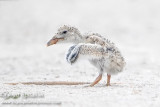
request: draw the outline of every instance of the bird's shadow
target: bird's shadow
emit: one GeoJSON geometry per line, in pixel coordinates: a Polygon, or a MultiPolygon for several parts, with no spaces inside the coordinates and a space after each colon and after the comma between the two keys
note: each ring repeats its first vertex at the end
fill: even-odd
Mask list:
{"type": "MultiPolygon", "coordinates": [[[[117,87],[122,88],[123,87],[127,87],[126,84],[120,83],[113,83],[109,86],[108,86],[105,84],[98,84],[94,86],[93,87],[96,88],[100,88],[98,87],[105,88],[110,88],[117,87]]],[[[83,88],[92,88],[91,86],[85,85],[83,85],[83,88]]]]}

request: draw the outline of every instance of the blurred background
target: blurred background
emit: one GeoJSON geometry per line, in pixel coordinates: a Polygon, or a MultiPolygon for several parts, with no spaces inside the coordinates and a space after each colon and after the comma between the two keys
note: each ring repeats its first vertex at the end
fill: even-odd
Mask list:
{"type": "MultiPolygon", "coordinates": [[[[57,73],[57,68],[62,72],[61,65],[68,66],[65,61],[65,52],[68,46],[64,45],[60,45],[54,46],[47,48],[46,44],[51,37],[55,34],[57,29],[64,24],[74,26],[78,28],[82,33],[92,32],[96,32],[109,39],[116,44],[117,47],[119,47],[127,62],[128,67],[132,67],[144,65],[153,65],[158,64],[159,57],[160,23],[160,2],[157,0],[90,0],[0,0],[0,67],[0,73],[4,75],[13,75],[17,74],[15,77],[22,74],[31,75],[36,71],[36,75],[41,74],[47,75],[46,71],[47,72],[57,73]]],[[[83,65],[83,73],[88,69],[94,69],[93,67],[89,68],[83,65]]],[[[72,68],[77,70],[77,66],[72,68]]],[[[3,80],[7,78],[1,78],[3,80]]],[[[69,66],[68,72],[70,68],[69,66]]]]}
{"type": "Polygon", "coordinates": [[[65,24],[76,26],[82,33],[90,31],[99,33],[107,37],[107,35],[114,38],[120,38],[118,39],[123,40],[129,44],[133,43],[134,44],[144,42],[150,44],[149,42],[157,42],[156,39],[160,33],[159,28],[160,30],[160,14],[159,9],[160,9],[158,0],[118,0],[120,1],[115,0],[109,1],[111,0],[102,0],[98,1],[94,0],[57,0],[59,1],[53,0],[0,0],[0,42],[9,44],[44,43],[55,33],[57,28],[65,24]],[[150,41],[146,38],[150,38],[150,41]]]}

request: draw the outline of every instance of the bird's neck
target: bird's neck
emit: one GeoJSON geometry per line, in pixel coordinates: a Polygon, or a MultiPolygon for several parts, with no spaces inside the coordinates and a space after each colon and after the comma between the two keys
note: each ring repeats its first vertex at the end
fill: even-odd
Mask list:
{"type": "Polygon", "coordinates": [[[85,38],[84,36],[83,36],[78,32],[74,34],[74,38],[75,37],[72,42],[75,44],[83,43],[85,38]]]}

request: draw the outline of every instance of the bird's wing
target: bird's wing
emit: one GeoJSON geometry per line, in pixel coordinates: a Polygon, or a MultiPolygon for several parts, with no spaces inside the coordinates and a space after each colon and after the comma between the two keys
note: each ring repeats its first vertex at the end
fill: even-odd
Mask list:
{"type": "Polygon", "coordinates": [[[97,44],[93,44],[87,43],[89,44],[81,43],[77,45],[75,45],[70,47],[67,53],[66,58],[67,61],[72,64],[73,63],[80,57],[86,57],[86,55],[88,59],[100,59],[104,57],[107,57],[108,56],[108,52],[101,46],[97,44]]]}
{"type": "Polygon", "coordinates": [[[71,46],[67,52],[66,56],[66,60],[70,63],[74,63],[77,59],[79,52],[79,47],[76,45],[72,45],[74,46],[71,46]]]}

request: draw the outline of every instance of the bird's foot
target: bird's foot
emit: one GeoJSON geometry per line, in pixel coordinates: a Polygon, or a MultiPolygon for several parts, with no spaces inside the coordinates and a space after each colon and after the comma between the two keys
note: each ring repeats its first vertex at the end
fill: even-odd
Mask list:
{"type": "Polygon", "coordinates": [[[111,86],[110,83],[107,83],[106,86],[111,86]]]}

